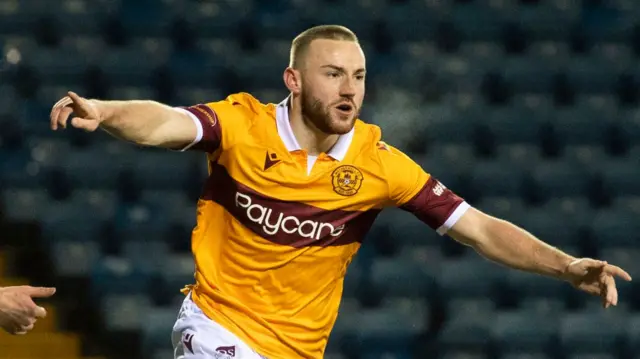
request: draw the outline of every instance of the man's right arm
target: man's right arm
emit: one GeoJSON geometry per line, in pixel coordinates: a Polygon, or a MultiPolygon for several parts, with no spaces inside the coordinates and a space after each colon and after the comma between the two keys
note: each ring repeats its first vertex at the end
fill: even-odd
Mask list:
{"type": "Polygon", "coordinates": [[[182,149],[194,142],[198,136],[199,128],[187,111],[181,110],[153,101],[108,101],[90,100],[91,105],[95,107],[100,115],[100,127],[115,137],[141,145],[174,149],[182,149]]]}
{"type": "Polygon", "coordinates": [[[56,131],[60,127],[66,127],[68,119],[71,113],[75,114],[70,123],[74,127],[89,131],[94,131],[100,127],[115,137],[144,146],[160,147],[179,150],[194,149],[210,152],[214,151],[219,147],[222,135],[216,113],[207,105],[198,105],[185,108],[175,108],[153,101],[136,100],[130,101],[112,101],[90,100],[83,98],[70,91],[69,94],[54,105],[51,114],[51,128],[56,131]]]}

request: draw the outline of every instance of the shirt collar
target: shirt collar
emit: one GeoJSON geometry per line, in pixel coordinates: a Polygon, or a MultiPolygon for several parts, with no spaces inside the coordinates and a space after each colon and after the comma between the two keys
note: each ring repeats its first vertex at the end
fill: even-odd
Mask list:
{"type": "MultiPolygon", "coordinates": [[[[276,110],[276,122],[279,135],[288,151],[290,152],[302,149],[294,135],[290,122],[288,113],[288,104],[291,96],[289,96],[278,104],[276,110]]],[[[339,136],[338,140],[335,145],[331,148],[327,154],[328,155],[336,160],[340,161],[344,160],[354,135],[354,127],[348,133],[339,136]]]]}

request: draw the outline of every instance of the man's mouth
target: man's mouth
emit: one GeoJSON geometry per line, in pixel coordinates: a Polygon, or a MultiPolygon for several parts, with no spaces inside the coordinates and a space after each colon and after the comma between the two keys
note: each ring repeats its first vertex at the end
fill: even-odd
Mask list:
{"type": "Polygon", "coordinates": [[[340,111],[345,113],[349,113],[353,110],[353,106],[350,104],[344,103],[339,105],[335,107],[340,111]]]}

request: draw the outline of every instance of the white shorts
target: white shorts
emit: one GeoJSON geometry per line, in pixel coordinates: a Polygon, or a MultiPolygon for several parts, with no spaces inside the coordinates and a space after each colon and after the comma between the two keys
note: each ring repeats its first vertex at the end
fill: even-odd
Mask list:
{"type": "Polygon", "coordinates": [[[206,316],[202,311],[192,300],[190,293],[185,299],[180,310],[177,320],[173,328],[172,337],[172,341],[174,352],[174,359],[267,359],[258,354],[240,339],[223,327],[206,316]]]}

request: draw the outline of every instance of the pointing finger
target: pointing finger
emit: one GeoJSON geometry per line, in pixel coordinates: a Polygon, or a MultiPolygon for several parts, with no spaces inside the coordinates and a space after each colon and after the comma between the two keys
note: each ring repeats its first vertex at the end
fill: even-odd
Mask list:
{"type": "Polygon", "coordinates": [[[613,275],[621,278],[627,281],[631,281],[632,277],[625,271],[619,267],[614,265],[607,265],[605,268],[604,272],[610,275],[613,275]]]}
{"type": "Polygon", "coordinates": [[[71,91],[68,92],[68,97],[75,103],[80,106],[84,106],[86,105],[86,101],[81,97],[76,94],[75,92],[71,91]]]}
{"type": "Polygon", "coordinates": [[[51,297],[56,292],[56,288],[50,287],[30,287],[25,293],[34,298],[42,298],[51,297]]]}

